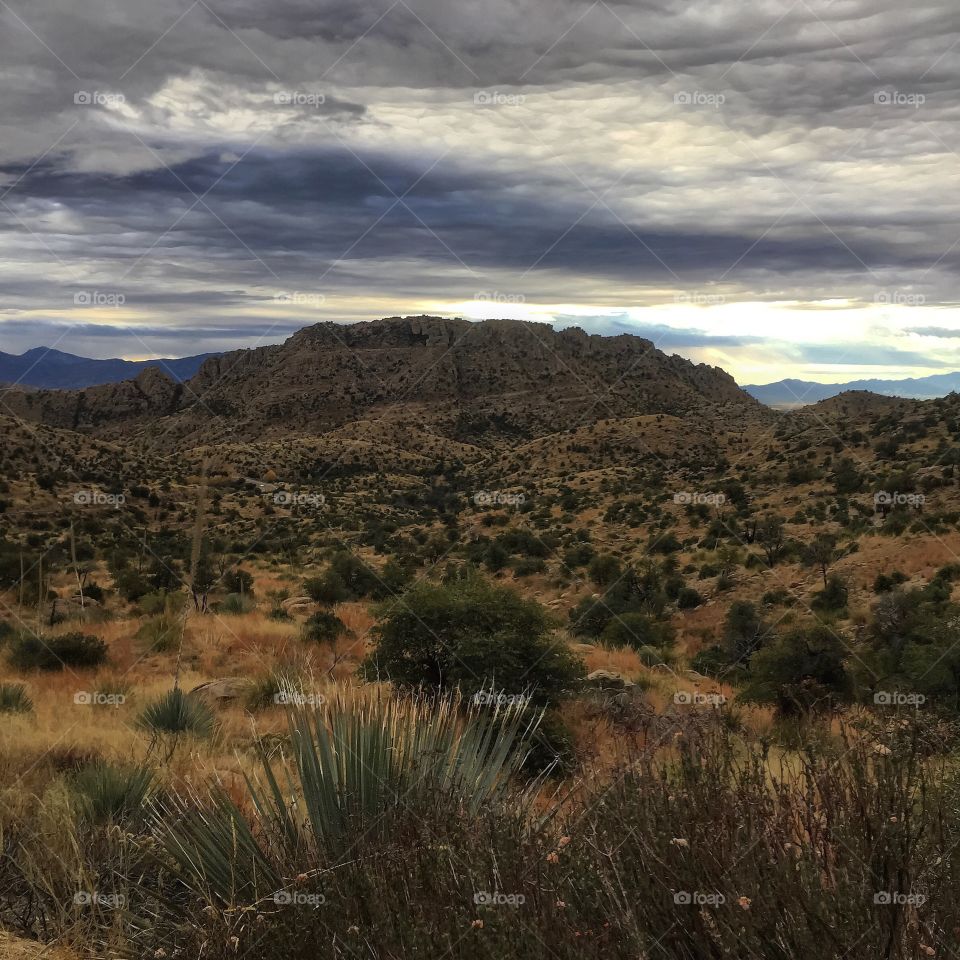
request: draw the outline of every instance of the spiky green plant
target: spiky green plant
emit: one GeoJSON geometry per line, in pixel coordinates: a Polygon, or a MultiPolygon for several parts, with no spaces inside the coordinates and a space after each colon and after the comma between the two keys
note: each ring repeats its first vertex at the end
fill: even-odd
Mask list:
{"type": "Polygon", "coordinates": [[[33,702],[27,694],[25,686],[19,683],[2,683],[0,687],[0,713],[25,713],[33,710],[33,702]]]}
{"type": "Polygon", "coordinates": [[[351,838],[389,830],[392,814],[410,815],[418,804],[427,804],[441,816],[474,815],[484,806],[505,803],[513,794],[522,803],[532,799],[534,784],[517,796],[515,782],[526,756],[526,744],[540,720],[539,713],[518,706],[464,709],[458,696],[397,700],[381,695],[349,699],[341,695],[324,704],[287,708],[292,755],[276,768],[263,742],[258,744],[259,775],[245,778],[255,814],[252,823],[225,793],[216,790],[207,800],[196,795],[179,796],[153,810],[152,820],[160,842],[179,867],[182,880],[202,896],[221,904],[249,903],[280,886],[282,877],[298,874],[311,865],[317,868],[349,845],[351,838]]]}
{"type": "Polygon", "coordinates": [[[229,593],[219,605],[219,613],[229,615],[240,615],[245,614],[254,609],[255,604],[252,598],[246,594],[236,593],[229,593]]]}
{"type": "Polygon", "coordinates": [[[78,814],[84,821],[95,824],[128,822],[137,818],[143,813],[145,803],[154,785],[154,774],[149,768],[137,766],[130,767],[105,764],[95,764],[80,771],[72,778],[70,786],[77,799],[78,814]]]}
{"type": "Polygon", "coordinates": [[[187,734],[203,737],[210,736],[215,729],[216,721],[214,714],[200,698],[186,696],[180,688],[174,688],[149,705],[138,715],[137,726],[149,733],[156,735],[178,735],[187,734]]]}

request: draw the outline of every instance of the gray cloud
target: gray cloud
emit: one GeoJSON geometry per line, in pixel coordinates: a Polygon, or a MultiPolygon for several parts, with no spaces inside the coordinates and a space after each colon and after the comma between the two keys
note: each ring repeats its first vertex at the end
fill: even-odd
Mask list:
{"type": "MultiPolygon", "coordinates": [[[[389,4],[335,0],[173,0],[165,5],[136,0],[13,0],[0,11],[4,96],[0,105],[0,348],[76,320],[83,344],[96,346],[110,329],[161,339],[164,354],[177,337],[210,350],[209,338],[254,339],[274,323],[284,330],[318,318],[352,319],[400,311],[407,302],[467,300],[493,289],[533,302],[591,305],[609,312],[594,323],[617,330],[619,309],[676,303],[677,293],[722,289],[727,302],[772,300],[881,302],[889,290],[910,289],[932,306],[953,302],[960,255],[954,239],[960,201],[949,189],[960,148],[955,45],[960,37],[960,9],[946,0],[851,0],[744,4],[735,0],[630,4],[584,0],[498,0],[477,6],[422,0],[389,4]],[[129,313],[114,323],[74,310],[74,296],[88,290],[121,293],[129,313]],[[301,308],[285,291],[324,299],[301,308]]],[[[676,349],[751,349],[761,338],[650,324],[650,338],[676,349]]],[[[856,362],[934,365],[928,356],[867,344],[856,362]]],[[[793,358],[832,364],[843,350],[797,347],[793,358]]]]}

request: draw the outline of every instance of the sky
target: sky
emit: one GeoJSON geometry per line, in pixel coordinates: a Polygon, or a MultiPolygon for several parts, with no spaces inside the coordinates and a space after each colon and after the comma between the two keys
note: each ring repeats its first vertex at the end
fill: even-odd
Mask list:
{"type": "Polygon", "coordinates": [[[533,319],[600,333],[636,332],[666,351],[728,369],[742,383],[762,383],[788,376],[821,381],[926,375],[960,368],[960,96],[960,6],[949,0],[663,0],[628,3],[567,0],[0,0],[0,350],[15,354],[40,345],[94,357],[179,356],[279,342],[305,324],[415,314],[533,319]]]}

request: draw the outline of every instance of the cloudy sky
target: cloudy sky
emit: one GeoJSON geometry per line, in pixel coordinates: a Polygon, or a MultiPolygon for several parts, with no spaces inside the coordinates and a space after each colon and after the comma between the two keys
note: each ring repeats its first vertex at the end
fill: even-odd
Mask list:
{"type": "Polygon", "coordinates": [[[903,377],[960,369],[960,97],[960,6],[949,0],[656,0],[628,3],[564,0],[0,0],[0,349],[16,353],[41,344],[97,357],[175,356],[280,341],[305,323],[418,313],[539,319],[599,332],[638,331],[669,352],[725,366],[744,384],[793,376],[826,381],[866,376],[903,377]]]}

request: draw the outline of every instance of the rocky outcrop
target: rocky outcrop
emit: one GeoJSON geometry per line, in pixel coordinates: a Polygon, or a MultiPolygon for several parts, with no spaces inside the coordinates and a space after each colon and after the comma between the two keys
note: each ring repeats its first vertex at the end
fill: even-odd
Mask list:
{"type": "Polygon", "coordinates": [[[348,324],[324,323],[302,329],[281,345],[232,352],[206,360],[194,378],[176,385],[158,368],[149,368],[134,381],[77,391],[38,391],[17,397],[18,413],[29,419],[118,439],[137,429],[156,449],[177,450],[185,444],[222,442],[226,435],[238,440],[318,435],[363,418],[429,426],[432,433],[460,442],[490,444],[491,438],[530,439],[602,420],[658,413],[709,418],[731,409],[757,413],[763,409],[721,370],[663,354],[648,340],[628,335],[603,338],[573,327],[559,332],[547,324],[498,319],[475,323],[464,320],[421,316],[348,324]],[[145,423],[166,416],[162,432],[146,430],[145,423]]]}

